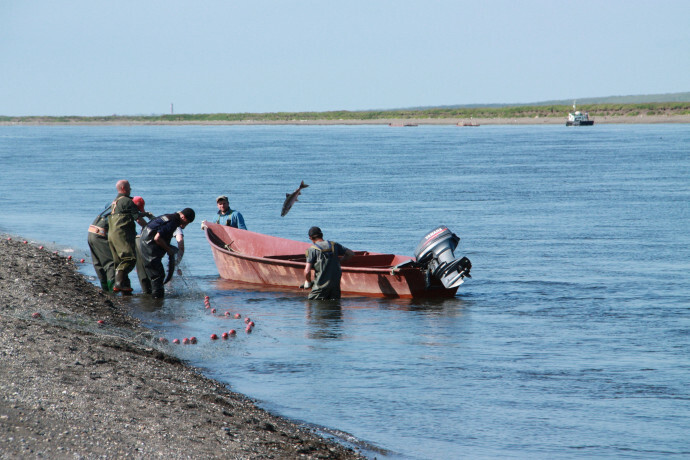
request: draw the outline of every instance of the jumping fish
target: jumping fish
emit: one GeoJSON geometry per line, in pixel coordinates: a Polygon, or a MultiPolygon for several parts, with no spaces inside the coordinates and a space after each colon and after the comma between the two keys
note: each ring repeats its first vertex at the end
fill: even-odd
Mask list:
{"type": "Polygon", "coordinates": [[[290,194],[286,194],[286,198],[283,204],[282,209],[281,216],[285,216],[289,211],[295,202],[299,200],[297,198],[300,194],[302,189],[309,186],[302,181],[300,185],[295,191],[290,194]]]}

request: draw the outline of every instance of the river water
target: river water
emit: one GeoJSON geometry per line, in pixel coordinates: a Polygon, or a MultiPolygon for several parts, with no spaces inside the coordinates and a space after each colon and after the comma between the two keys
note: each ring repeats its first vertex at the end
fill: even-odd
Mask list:
{"type": "Polygon", "coordinates": [[[162,308],[136,295],[130,303],[131,312],[167,338],[199,337],[197,346],[167,346],[169,350],[272,411],[342,437],[378,458],[653,458],[690,456],[690,128],[686,125],[601,125],[588,128],[557,126],[427,126],[396,128],[385,126],[213,126],[0,127],[0,231],[25,237],[88,260],[81,270],[95,280],[87,255],[86,229],[96,215],[115,195],[115,181],[125,177],[155,215],[191,206],[197,211],[197,220],[187,228],[183,276],[175,278],[162,308]],[[257,290],[220,280],[199,223],[214,216],[216,195],[228,194],[231,206],[242,212],[250,230],[305,241],[308,227],[320,225],[326,236],[352,249],[412,255],[421,237],[443,223],[463,239],[455,256],[467,255],[473,263],[472,276],[453,299],[438,301],[389,300],[348,297],[335,304],[309,304],[300,290],[257,290]],[[286,217],[280,217],[282,201],[303,179],[309,186],[286,217]],[[252,317],[257,325],[252,334],[244,334],[242,321],[222,315],[226,311],[252,317]],[[209,336],[234,328],[241,331],[233,340],[210,341],[209,336]],[[209,295],[216,315],[204,308],[203,295],[209,295]]]}

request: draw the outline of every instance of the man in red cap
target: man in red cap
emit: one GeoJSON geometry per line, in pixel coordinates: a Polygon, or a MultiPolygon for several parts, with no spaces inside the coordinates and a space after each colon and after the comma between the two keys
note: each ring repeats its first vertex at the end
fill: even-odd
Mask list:
{"type": "MultiPolygon", "coordinates": [[[[146,273],[144,265],[144,261],[139,248],[139,244],[140,235],[136,235],[135,246],[137,260],[136,261],[136,271],[143,293],[147,294],[151,294],[151,282],[146,273]]],[[[145,200],[140,196],[134,196],[132,200],[144,217],[151,219],[155,217],[153,214],[145,210],[145,200]]]]}

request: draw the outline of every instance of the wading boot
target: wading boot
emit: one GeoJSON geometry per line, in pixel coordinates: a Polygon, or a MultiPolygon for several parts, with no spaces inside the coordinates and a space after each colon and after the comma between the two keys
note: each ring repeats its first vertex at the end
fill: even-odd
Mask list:
{"type": "Polygon", "coordinates": [[[150,279],[146,278],[144,279],[140,279],[140,283],[142,290],[143,294],[151,294],[152,292],[151,282],[150,279]]]}
{"type": "Polygon", "coordinates": [[[127,279],[125,272],[121,270],[116,270],[115,275],[115,283],[113,287],[113,292],[121,292],[124,294],[128,294],[132,292],[132,288],[128,286],[127,279]]]}
{"type": "Polygon", "coordinates": [[[164,298],[164,286],[162,277],[158,277],[151,280],[152,294],[153,299],[160,299],[164,298]]]}
{"type": "Polygon", "coordinates": [[[131,296],[133,291],[130,280],[127,274],[125,274],[123,284],[122,282],[121,292],[123,296],[131,296]]]}

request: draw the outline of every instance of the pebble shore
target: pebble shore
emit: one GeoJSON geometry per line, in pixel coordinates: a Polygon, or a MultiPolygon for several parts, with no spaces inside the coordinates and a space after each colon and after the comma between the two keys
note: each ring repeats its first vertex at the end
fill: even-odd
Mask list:
{"type": "Polygon", "coordinates": [[[74,261],[14,236],[4,235],[0,241],[0,458],[223,458],[252,459],[256,458],[359,459],[364,457],[354,450],[320,436],[310,429],[269,413],[255,405],[251,399],[233,392],[167,353],[165,347],[133,318],[127,316],[119,298],[100,291],[77,271],[74,261]]]}

